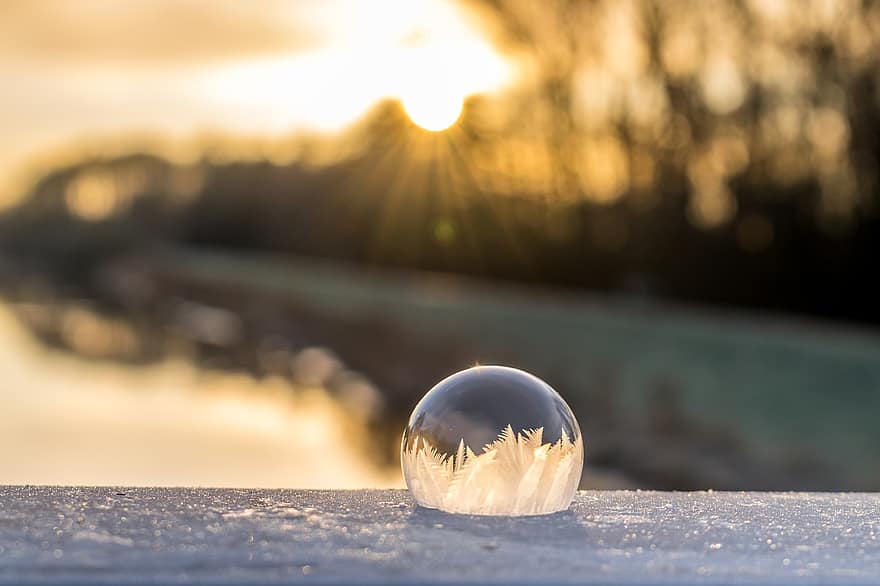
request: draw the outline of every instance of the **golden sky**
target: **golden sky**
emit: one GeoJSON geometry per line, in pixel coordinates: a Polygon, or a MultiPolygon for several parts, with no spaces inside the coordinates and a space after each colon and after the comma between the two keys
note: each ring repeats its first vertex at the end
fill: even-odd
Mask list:
{"type": "Polygon", "coordinates": [[[0,200],[12,198],[14,171],[41,154],[81,141],[132,135],[183,139],[201,133],[279,136],[298,130],[332,131],[343,128],[384,97],[400,98],[416,122],[435,130],[454,122],[466,95],[499,89],[511,78],[510,68],[455,2],[440,0],[327,0],[257,0],[246,2],[231,0],[53,0],[12,0],[5,2],[0,31],[0,200]]]}

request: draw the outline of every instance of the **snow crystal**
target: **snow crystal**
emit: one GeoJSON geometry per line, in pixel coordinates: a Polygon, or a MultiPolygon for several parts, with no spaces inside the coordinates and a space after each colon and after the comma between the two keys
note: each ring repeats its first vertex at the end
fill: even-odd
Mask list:
{"type": "Polygon", "coordinates": [[[63,584],[208,583],[217,584],[328,583],[439,583],[444,582],[654,584],[875,584],[880,582],[880,494],[743,493],[673,493],[634,491],[580,491],[569,510],[546,516],[504,517],[454,515],[415,506],[406,491],[338,491],[123,488],[0,487],[0,584],[63,584]]]}

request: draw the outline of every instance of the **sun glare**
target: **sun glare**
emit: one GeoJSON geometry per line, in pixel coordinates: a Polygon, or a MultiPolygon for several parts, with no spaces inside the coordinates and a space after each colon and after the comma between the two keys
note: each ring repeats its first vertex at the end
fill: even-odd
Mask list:
{"type": "Polygon", "coordinates": [[[506,73],[502,60],[485,44],[475,39],[456,39],[456,41],[403,49],[401,57],[401,69],[404,73],[398,95],[408,116],[417,125],[429,131],[442,131],[452,126],[460,118],[466,98],[472,95],[498,89],[502,84],[506,73]]]}
{"type": "Polygon", "coordinates": [[[445,130],[453,125],[461,115],[465,97],[453,92],[439,92],[431,91],[432,88],[414,88],[411,92],[405,93],[402,98],[402,104],[411,121],[425,130],[436,132],[445,130]]]}

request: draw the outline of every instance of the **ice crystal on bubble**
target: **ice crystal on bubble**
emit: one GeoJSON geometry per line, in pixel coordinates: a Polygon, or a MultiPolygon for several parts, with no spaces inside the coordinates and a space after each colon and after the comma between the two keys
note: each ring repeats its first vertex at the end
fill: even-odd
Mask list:
{"type": "Polygon", "coordinates": [[[524,371],[503,367],[476,367],[456,374],[437,384],[416,407],[405,432],[402,444],[401,459],[406,482],[419,505],[454,513],[490,515],[530,515],[550,513],[567,509],[579,484],[583,462],[583,443],[578,425],[565,401],[546,383],[524,371]]]}

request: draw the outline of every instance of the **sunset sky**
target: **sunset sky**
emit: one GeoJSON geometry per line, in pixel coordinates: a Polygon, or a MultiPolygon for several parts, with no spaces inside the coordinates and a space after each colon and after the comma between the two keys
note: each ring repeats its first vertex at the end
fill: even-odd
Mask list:
{"type": "Polygon", "coordinates": [[[111,140],[123,135],[186,139],[201,132],[266,137],[298,130],[331,131],[345,127],[383,97],[400,98],[416,123],[437,130],[455,121],[465,96],[499,89],[511,80],[511,67],[485,40],[470,17],[455,3],[440,0],[360,2],[356,0],[251,1],[197,0],[166,1],[52,0],[37,3],[14,0],[5,4],[0,29],[0,129],[0,199],[9,200],[20,185],[11,181],[30,162],[85,140],[111,140]]]}

